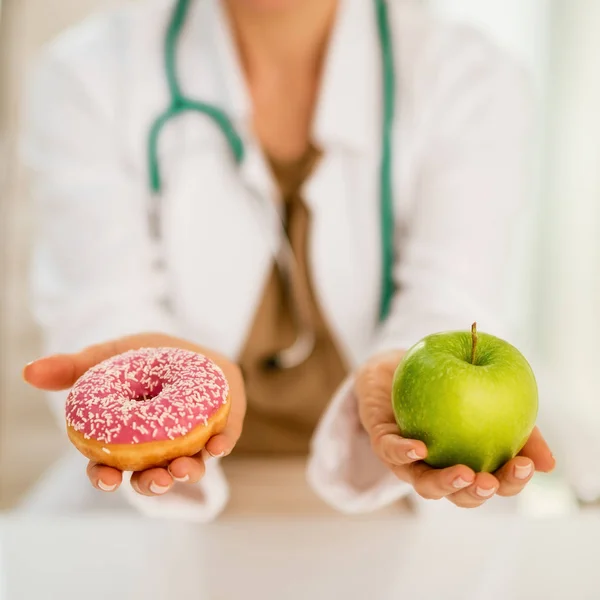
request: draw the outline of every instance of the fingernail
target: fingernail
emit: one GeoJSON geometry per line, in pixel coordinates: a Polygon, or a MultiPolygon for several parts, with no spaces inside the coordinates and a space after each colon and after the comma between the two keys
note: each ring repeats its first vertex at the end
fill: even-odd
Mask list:
{"type": "Polygon", "coordinates": [[[169,486],[161,486],[152,481],[150,484],[149,488],[152,493],[159,495],[163,494],[169,490],[169,486]]]}
{"type": "Polygon", "coordinates": [[[414,449],[411,449],[408,453],[407,451],[407,455],[410,460],[419,460],[423,458],[423,457],[418,454],[414,449]]]}
{"type": "Polygon", "coordinates": [[[527,479],[531,475],[532,471],[532,467],[531,463],[527,465],[516,465],[515,467],[514,474],[516,479],[523,480],[527,479]]]}
{"type": "Polygon", "coordinates": [[[97,484],[99,488],[103,491],[107,492],[111,492],[115,490],[117,488],[118,484],[109,485],[100,480],[99,479],[97,484]]]}
{"type": "Polygon", "coordinates": [[[480,487],[476,487],[476,492],[478,496],[486,498],[490,497],[495,493],[496,489],[494,488],[489,489],[485,489],[480,487]]]}
{"type": "Polygon", "coordinates": [[[172,473],[170,469],[170,464],[167,469],[172,478],[175,482],[179,482],[184,483],[190,480],[189,474],[187,474],[183,477],[177,477],[172,473]]]}
{"type": "Polygon", "coordinates": [[[225,452],[221,452],[221,453],[216,455],[211,453],[206,449],[203,449],[201,453],[202,458],[206,461],[207,460],[213,458],[221,458],[225,456],[225,452]]]}
{"type": "Polygon", "coordinates": [[[41,356],[43,357],[38,357],[33,360],[26,363],[25,367],[28,367],[34,364],[43,360],[49,357],[41,356]]]}
{"type": "Polygon", "coordinates": [[[465,480],[461,477],[457,477],[452,483],[452,486],[457,489],[461,489],[469,486],[473,482],[465,480]]]}

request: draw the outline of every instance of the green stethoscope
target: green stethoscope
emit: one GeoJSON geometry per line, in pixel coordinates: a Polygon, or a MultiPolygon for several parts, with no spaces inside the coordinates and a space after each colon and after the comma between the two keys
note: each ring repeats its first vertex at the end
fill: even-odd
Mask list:
{"type": "MultiPolygon", "coordinates": [[[[395,96],[395,76],[393,52],[388,14],[387,0],[374,0],[376,12],[383,73],[383,114],[380,170],[379,175],[382,266],[382,284],[379,313],[380,323],[388,316],[394,290],[393,273],[394,245],[394,217],[392,191],[392,128],[394,120],[395,96]]],[[[239,165],[243,162],[245,153],[244,143],[226,114],[218,107],[186,97],[179,84],[176,63],[176,51],[179,38],[185,23],[191,0],[177,0],[165,37],[164,48],[165,72],[171,99],[169,107],[154,121],[149,134],[148,149],[150,188],[157,196],[161,189],[161,176],[158,155],[158,138],[165,125],[172,119],[186,112],[196,112],[209,117],[225,136],[235,162],[239,165]]],[[[297,338],[293,345],[266,359],[266,365],[277,368],[289,368],[304,362],[314,349],[315,335],[309,320],[303,313],[299,305],[295,304],[294,309],[297,338]]],[[[294,282],[291,275],[295,259],[287,238],[282,235],[282,247],[275,256],[279,269],[287,284],[293,292],[294,282]]],[[[289,297],[296,298],[292,292],[289,297]]]]}

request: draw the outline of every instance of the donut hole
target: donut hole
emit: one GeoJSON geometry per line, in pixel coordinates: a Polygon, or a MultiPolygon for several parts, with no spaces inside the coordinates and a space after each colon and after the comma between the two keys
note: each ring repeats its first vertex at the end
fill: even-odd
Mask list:
{"type": "Polygon", "coordinates": [[[148,385],[143,385],[139,384],[132,387],[130,399],[137,402],[145,402],[150,401],[157,397],[163,391],[163,385],[161,381],[156,381],[148,385]]]}
{"type": "Polygon", "coordinates": [[[147,395],[137,396],[131,399],[134,401],[139,402],[144,402],[149,401],[156,397],[152,395],[146,394],[147,395]]]}

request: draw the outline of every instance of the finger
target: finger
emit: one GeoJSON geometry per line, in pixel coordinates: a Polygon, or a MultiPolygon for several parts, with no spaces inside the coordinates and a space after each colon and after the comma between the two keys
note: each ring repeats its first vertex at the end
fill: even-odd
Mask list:
{"type": "Polygon", "coordinates": [[[531,459],[524,457],[517,457],[506,464],[494,474],[499,482],[499,487],[496,493],[501,496],[512,496],[516,495],[522,491],[533,475],[535,469],[534,464],[531,459]]]}
{"type": "Polygon", "coordinates": [[[555,460],[549,447],[542,435],[538,427],[535,427],[527,442],[519,454],[531,459],[533,462],[537,471],[546,472],[551,472],[555,466],[555,460]]]}
{"type": "Polygon", "coordinates": [[[223,431],[211,438],[207,443],[205,448],[211,457],[220,457],[230,454],[241,435],[246,411],[246,397],[244,384],[241,372],[235,365],[230,363],[223,366],[224,373],[228,381],[230,390],[229,398],[232,403],[226,426],[223,431]]]}
{"type": "MultiPolygon", "coordinates": [[[[357,375],[354,387],[358,402],[360,423],[371,436],[375,427],[382,424],[395,424],[391,400],[391,394],[394,372],[405,352],[390,352],[374,358],[366,363],[364,367],[360,369],[357,375]]],[[[399,431],[396,425],[395,432],[399,431]]]]}
{"type": "Polygon", "coordinates": [[[478,473],[475,478],[473,484],[447,497],[452,502],[459,507],[468,508],[475,508],[481,505],[494,496],[499,487],[499,483],[494,475],[487,473],[478,473]]]}
{"type": "Polygon", "coordinates": [[[115,355],[137,346],[142,347],[145,336],[140,336],[139,345],[133,343],[133,347],[130,342],[134,342],[132,338],[125,338],[91,346],[77,353],[71,354],[59,354],[39,359],[29,364],[24,368],[23,377],[27,383],[42,389],[55,391],[69,388],[89,369],[95,365],[115,355]]]}
{"type": "Polygon", "coordinates": [[[403,438],[399,436],[397,427],[393,425],[383,425],[376,428],[371,438],[371,442],[373,449],[377,455],[383,462],[396,466],[405,465],[426,458],[427,454],[427,449],[424,443],[418,440],[414,440],[403,438]]]}
{"type": "Polygon", "coordinates": [[[161,334],[149,333],[145,334],[133,335],[108,341],[90,346],[77,353],[69,354],[59,354],[39,359],[25,366],[23,373],[23,377],[26,382],[35,387],[52,391],[68,389],[89,369],[99,363],[111,357],[124,352],[145,347],[155,347],[162,344],[167,345],[173,345],[174,340],[183,347],[182,341],[161,334]]]}
{"type": "Polygon", "coordinates": [[[90,368],[107,359],[130,350],[134,350],[145,347],[157,347],[161,346],[176,347],[204,353],[223,369],[227,378],[231,375],[231,363],[224,357],[216,353],[205,351],[187,341],[157,333],[146,333],[133,335],[90,346],[80,352],[71,354],[59,354],[39,359],[25,366],[22,374],[25,381],[35,387],[50,391],[57,391],[70,388],[90,368]]]}
{"type": "Polygon", "coordinates": [[[241,434],[243,421],[238,419],[233,420],[231,417],[226,428],[223,432],[212,437],[207,443],[205,449],[208,455],[206,458],[220,458],[229,455],[233,450],[241,434]]]}
{"type": "Polygon", "coordinates": [[[440,499],[454,493],[458,490],[465,488],[471,485],[476,479],[475,474],[470,468],[464,465],[458,465],[443,469],[434,469],[428,466],[424,463],[415,463],[409,467],[412,477],[412,483],[415,490],[420,496],[426,499],[440,499]]]}
{"type": "Polygon", "coordinates": [[[146,496],[155,496],[164,494],[173,486],[173,480],[167,469],[161,468],[153,468],[145,471],[134,473],[131,478],[131,484],[135,491],[146,496]]]}
{"type": "Polygon", "coordinates": [[[76,380],[74,363],[72,355],[57,355],[40,359],[25,366],[23,373],[23,380],[34,387],[45,390],[56,391],[67,389],[71,387],[76,380]]]}
{"type": "Polygon", "coordinates": [[[174,481],[182,483],[198,483],[205,473],[205,465],[200,453],[198,455],[191,457],[183,457],[173,460],[168,467],[168,471],[174,481]]]}
{"type": "Polygon", "coordinates": [[[105,492],[112,492],[118,489],[122,481],[122,473],[117,469],[92,462],[89,462],[86,470],[88,478],[94,487],[105,492]]]}

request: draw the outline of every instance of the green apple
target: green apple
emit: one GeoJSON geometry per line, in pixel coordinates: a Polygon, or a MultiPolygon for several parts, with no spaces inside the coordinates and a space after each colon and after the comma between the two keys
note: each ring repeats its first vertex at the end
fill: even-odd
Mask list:
{"type": "Polygon", "coordinates": [[[528,362],[518,349],[507,342],[492,335],[477,332],[474,323],[471,331],[451,331],[429,335],[412,347],[399,364],[394,375],[392,394],[393,409],[402,437],[422,440],[428,448],[427,463],[437,469],[463,463],[478,472],[492,472],[517,455],[527,440],[534,427],[538,411],[538,392],[535,376],[528,362]]]}

